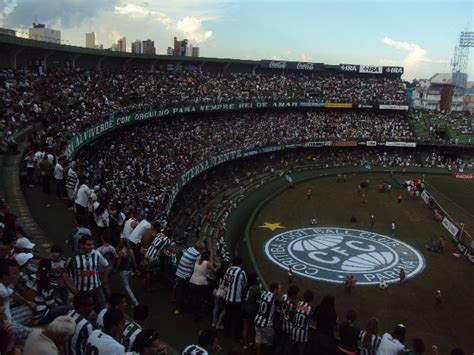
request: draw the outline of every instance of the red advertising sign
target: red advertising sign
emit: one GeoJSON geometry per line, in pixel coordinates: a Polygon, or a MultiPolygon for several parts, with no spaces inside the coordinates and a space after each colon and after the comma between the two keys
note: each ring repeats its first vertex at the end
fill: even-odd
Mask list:
{"type": "Polygon", "coordinates": [[[459,179],[474,179],[474,173],[453,173],[452,172],[451,177],[459,179]]]}

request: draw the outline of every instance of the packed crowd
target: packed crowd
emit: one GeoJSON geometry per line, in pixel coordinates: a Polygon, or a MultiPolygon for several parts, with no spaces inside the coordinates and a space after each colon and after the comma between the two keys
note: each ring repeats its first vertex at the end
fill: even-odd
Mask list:
{"type": "MultiPolygon", "coordinates": [[[[176,118],[171,120],[134,126],[93,143],[80,152],[76,160],[82,171],[84,180],[80,181],[79,186],[87,180],[88,187],[98,186],[107,190],[112,197],[124,204],[131,204],[141,209],[150,208],[157,213],[161,213],[168,198],[169,191],[183,173],[200,162],[223,153],[242,149],[246,150],[278,144],[282,145],[303,143],[314,140],[342,139],[346,137],[375,140],[397,139],[409,139],[411,135],[406,122],[397,114],[359,116],[354,113],[316,112],[302,111],[293,113],[245,114],[241,115],[229,114],[212,115],[205,118],[176,118]],[[365,127],[356,131],[356,126],[361,124],[365,127]]],[[[30,157],[44,153],[32,151],[30,157]]]]}
{"type": "Polygon", "coordinates": [[[313,76],[298,74],[255,74],[235,73],[223,74],[192,71],[161,71],[153,72],[133,70],[116,72],[106,71],[89,71],[78,69],[63,68],[39,73],[33,70],[9,70],[5,69],[0,71],[1,116],[0,127],[5,141],[8,137],[6,133],[15,131],[21,125],[44,122],[54,126],[63,141],[76,132],[111,115],[151,108],[200,103],[218,103],[242,101],[295,99],[339,102],[370,103],[378,102],[399,104],[403,102],[403,91],[400,79],[350,76],[332,73],[323,73],[313,76]]]}

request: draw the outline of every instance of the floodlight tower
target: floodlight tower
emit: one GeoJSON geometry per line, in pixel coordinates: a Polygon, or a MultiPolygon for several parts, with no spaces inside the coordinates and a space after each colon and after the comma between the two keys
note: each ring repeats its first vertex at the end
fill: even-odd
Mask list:
{"type": "Polygon", "coordinates": [[[455,48],[454,54],[453,58],[451,62],[452,74],[452,82],[454,87],[465,88],[467,81],[467,70],[469,58],[469,54],[470,48],[474,47],[474,31],[466,31],[461,32],[459,37],[459,41],[455,48]]]}

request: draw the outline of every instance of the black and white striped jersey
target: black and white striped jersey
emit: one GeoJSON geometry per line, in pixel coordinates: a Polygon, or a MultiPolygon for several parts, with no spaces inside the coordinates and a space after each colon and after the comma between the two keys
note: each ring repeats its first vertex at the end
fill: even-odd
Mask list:
{"type": "Polygon", "coordinates": [[[94,250],[89,254],[75,253],[69,258],[67,268],[71,277],[74,282],[75,286],[78,291],[90,291],[101,286],[99,275],[100,270],[109,266],[107,261],[100,252],[94,250]]]}
{"type": "Polygon", "coordinates": [[[296,306],[295,311],[293,315],[291,327],[291,337],[293,341],[302,342],[308,342],[308,334],[309,322],[310,318],[314,316],[314,308],[310,305],[304,301],[300,301],[296,306]]]}
{"type": "Polygon", "coordinates": [[[158,233],[147,250],[145,254],[145,258],[149,261],[155,261],[160,258],[159,257],[163,250],[171,244],[171,239],[165,235],[161,233],[158,233]]]}
{"type": "Polygon", "coordinates": [[[259,308],[256,315],[255,320],[255,326],[259,328],[269,327],[273,326],[273,321],[276,309],[276,303],[277,301],[275,296],[271,291],[266,291],[261,294],[259,301],[259,308]]]}
{"type": "Polygon", "coordinates": [[[231,266],[227,271],[224,277],[224,284],[226,291],[224,298],[225,301],[234,302],[242,302],[243,290],[247,282],[246,274],[244,270],[237,266],[231,266]]]}
{"type": "Polygon", "coordinates": [[[373,334],[369,334],[367,337],[366,341],[364,343],[364,336],[366,335],[366,331],[362,330],[359,334],[358,341],[358,346],[359,350],[358,354],[363,355],[376,355],[378,347],[379,347],[381,341],[381,337],[378,336],[373,334]]]}
{"type": "Polygon", "coordinates": [[[75,310],[71,310],[66,314],[73,319],[76,325],[75,332],[71,338],[67,341],[64,347],[64,353],[67,355],[84,355],[86,354],[85,350],[87,341],[90,335],[93,331],[92,324],[75,310]]]}
{"type": "Polygon", "coordinates": [[[143,331],[140,325],[134,322],[128,322],[123,331],[121,341],[122,345],[124,345],[126,351],[131,351],[131,349],[136,338],[139,333],[143,331]]]}
{"type": "Polygon", "coordinates": [[[292,321],[296,307],[296,303],[292,300],[289,298],[287,294],[284,294],[281,299],[280,301],[279,308],[282,315],[282,331],[287,334],[290,334],[291,332],[292,321]]]}

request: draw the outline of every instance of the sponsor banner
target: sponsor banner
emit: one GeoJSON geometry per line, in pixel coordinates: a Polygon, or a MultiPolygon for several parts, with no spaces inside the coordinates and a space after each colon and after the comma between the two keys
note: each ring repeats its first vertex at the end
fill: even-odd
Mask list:
{"type": "Polygon", "coordinates": [[[325,107],[325,103],[321,102],[300,102],[299,105],[299,107],[325,107]]]}
{"type": "Polygon", "coordinates": [[[457,240],[457,238],[456,237],[459,231],[459,228],[454,224],[446,217],[444,217],[442,221],[442,224],[448,232],[452,235],[455,240],[457,240]]]}
{"type": "Polygon", "coordinates": [[[474,179],[474,174],[472,173],[452,173],[450,176],[457,179],[474,179]]]}
{"type": "Polygon", "coordinates": [[[397,110],[408,111],[409,107],[406,105],[385,105],[381,104],[383,105],[379,105],[379,109],[386,110],[397,110]]]}
{"type": "Polygon", "coordinates": [[[461,253],[462,255],[466,257],[471,264],[474,264],[474,254],[470,252],[469,248],[468,248],[460,242],[457,242],[457,248],[461,253]]]}
{"type": "Polygon", "coordinates": [[[326,108],[352,108],[353,106],[353,104],[351,103],[334,103],[328,102],[324,104],[325,109],[326,108]]]}
{"type": "Polygon", "coordinates": [[[374,106],[372,105],[363,104],[359,104],[358,103],[357,108],[374,108],[374,106]]]}
{"type": "Polygon", "coordinates": [[[308,142],[303,145],[305,147],[322,147],[326,146],[326,142],[322,141],[320,142],[308,142]]]}
{"type": "Polygon", "coordinates": [[[338,147],[353,147],[358,146],[358,142],[356,141],[333,141],[333,144],[331,145],[338,147]]]}
{"type": "Polygon", "coordinates": [[[358,73],[359,71],[359,65],[347,64],[340,64],[340,70],[344,72],[351,72],[358,73]]]}
{"type": "Polygon", "coordinates": [[[381,66],[362,65],[361,65],[359,69],[359,73],[376,74],[382,74],[383,72],[383,67],[381,66]]]}
{"type": "Polygon", "coordinates": [[[366,141],[366,146],[377,146],[377,142],[375,141],[366,141]]]}
{"type": "Polygon", "coordinates": [[[262,68],[279,69],[301,70],[302,71],[316,71],[324,69],[324,64],[322,63],[297,62],[283,61],[261,60],[260,65],[262,68]]]}
{"type": "Polygon", "coordinates": [[[385,142],[385,146],[400,147],[416,147],[416,142],[385,142]]]}
{"type": "Polygon", "coordinates": [[[431,200],[431,197],[429,193],[425,190],[423,190],[420,196],[421,196],[421,197],[426,204],[429,204],[431,200]]]}
{"type": "Polygon", "coordinates": [[[404,72],[404,68],[402,67],[388,66],[384,66],[383,69],[383,73],[386,74],[392,75],[393,74],[398,75],[402,75],[404,72]]]}

